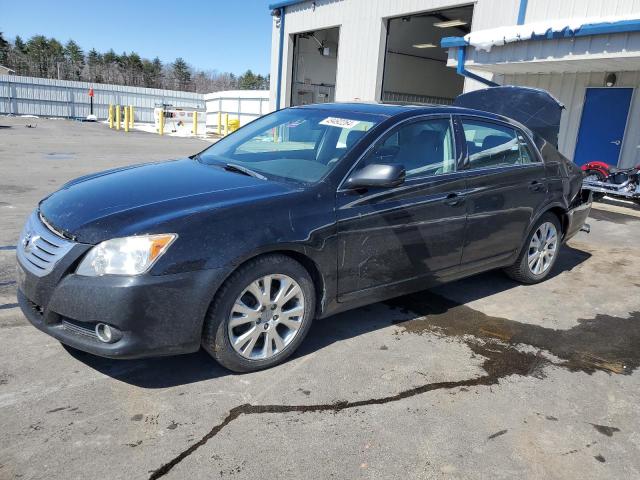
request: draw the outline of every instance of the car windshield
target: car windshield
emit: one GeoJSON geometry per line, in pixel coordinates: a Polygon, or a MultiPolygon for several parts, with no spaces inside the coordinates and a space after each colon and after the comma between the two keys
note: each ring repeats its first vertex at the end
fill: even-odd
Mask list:
{"type": "Polygon", "coordinates": [[[198,155],[196,159],[204,164],[218,165],[262,177],[277,177],[287,180],[311,183],[316,182],[325,176],[345,155],[366,132],[382,120],[382,116],[350,112],[305,108],[294,108],[282,110],[255,120],[230,136],[224,138],[198,155]]]}

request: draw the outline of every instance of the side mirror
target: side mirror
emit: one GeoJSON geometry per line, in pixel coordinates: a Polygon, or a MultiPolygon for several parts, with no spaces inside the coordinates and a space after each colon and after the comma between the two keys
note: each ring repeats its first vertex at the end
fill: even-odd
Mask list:
{"type": "Polygon", "coordinates": [[[405,179],[405,168],[401,165],[393,164],[389,165],[381,164],[370,164],[352,174],[345,183],[346,188],[355,189],[374,187],[393,187],[401,185],[405,179]]]}

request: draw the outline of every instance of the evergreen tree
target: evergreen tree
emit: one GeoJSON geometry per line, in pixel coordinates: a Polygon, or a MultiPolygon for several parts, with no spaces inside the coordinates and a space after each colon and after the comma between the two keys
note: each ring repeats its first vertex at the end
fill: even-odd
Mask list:
{"type": "Polygon", "coordinates": [[[70,39],[64,47],[64,54],[68,64],[71,71],[71,79],[76,80],[80,80],[81,78],[82,69],[85,63],[84,54],[82,50],[77,43],[70,39]]]}
{"type": "Polygon", "coordinates": [[[178,57],[172,65],[172,74],[177,88],[181,90],[187,90],[190,85],[191,79],[191,72],[189,67],[182,57],[178,57]]]}
{"type": "Polygon", "coordinates": [[[36,35],[30,38],[26,44],[26,54],[28,59],[31,63],[35,72],[36,76],[48,78],[50,60],[49,51],[49,45],[46,37],[42,35],[36,35]]]}
{"type": "Polygon", "coordinates": [[[86,63],[88,71],[88,80],[94,82],[100,82],[102,77],[101,76],[100,68],[102,63],[102,57],[95,48],[92,48],[87,55],[86,63]]]}
{"type": "Polygon", "coordinates": [[[165,67],[157,56],[152,60],[143,58],[135,52],[116,54],[113,49],[102,53],[93,48],[85,54],[79,44],[70,39],[64,46],[58,40],[40,35],[35,35],[25,42],[20,36],[16,36],[13,44],[7,41],[0,32],[0,63],[14,70],[20,75],[50,78],[81,80],[98,83],[106,83],[186,90],[204,93],[241,88],[250,89],[261,89],[268,88],[270,77],[254,74],[250,69],[239,77],[229,72],[205,71],[197,71],[190,67],[183,58],[178,58],[172,63],[165,67]]]}
{"type": "Polygon", "coordinates": [[[0,32],[0,64],[2,64],[6,63],[7,57],[9,50],[10,46],[8,42],[4,39],[2,32],[0,32]]]}
{"type": "Polygon", "coordinates": [[[15,38],[14,44],[14,48],[17,52],[21,53],[25,53],[25,44],[21,37],[18,34],[15,38]]]}
{"type": "Polygon", "coordinates": [[[238,79],[238,85],[240,89],[246,89],[255,90],[261,88],[263,82],[261,77],[257,76],[249,69],[242,75],[238,79]]]}

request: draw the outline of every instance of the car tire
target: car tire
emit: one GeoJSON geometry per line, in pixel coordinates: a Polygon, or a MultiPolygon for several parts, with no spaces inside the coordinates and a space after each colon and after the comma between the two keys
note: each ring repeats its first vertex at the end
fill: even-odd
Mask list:
{"type": "Polygon", "coordinates": [[[304,339],[315,316],[315,288],[309,272],[300,263],[285,255],[279,254],[267,254],[251,260],[232,273],[216,294],[204,323],[202,346],[217,362],[231,371],[242,373],[266,369],[281,363],[295,351],[304,339]],[[280,306],[277,297],[286,288],[290,289],[282,294],[284,300],[295,292],[295,296],[280,306]],[[287,312],[295,312],[300,315],[287,316],[287,312]],[[264,288],[268,282],[270,286],[268,294],[264,288]],[[249,339],[246,344],[242,343],[247,334],[249,339]],[[244,322],[234,327],[237,321],[244,322]],[[275,318],[278,312],[282,318],[275,318]],[[276,334],[281,341],[276,341],[276,334]]]}
{"type": "MultiPolygon", "coordinates": [[[[514,280],[524,284],[533,284],[538,283],[546,279],[552,270],[560,252],[562,231],[560,222],[557,216],[552,213],[545,213],[541,217],[534,225],[527,237],[519,256],[514,264],[504,269],[505,273],[514,280]],[[537,250],[535,247],[534,235],[539,240],[545,225],[546,227],[551,225],[555,231],[555,245],[552,258],[548,258],[546,243],[543,244],[542,250],[537,250]]],[[[550,227],[548,232],[553,232],[550,227]]],[[[542,241],[547,242],[546,238],[542,241]]]]}

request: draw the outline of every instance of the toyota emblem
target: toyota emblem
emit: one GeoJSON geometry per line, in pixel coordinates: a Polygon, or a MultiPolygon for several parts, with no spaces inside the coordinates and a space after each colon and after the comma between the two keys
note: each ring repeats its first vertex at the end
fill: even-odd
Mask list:
{"type": "Polygon", "coordinates": [[[32,237],[32,233],[30,232],[26,234],[22,240],[22,245],[25,252],[29,252],[31,251],[32,237]]]}

